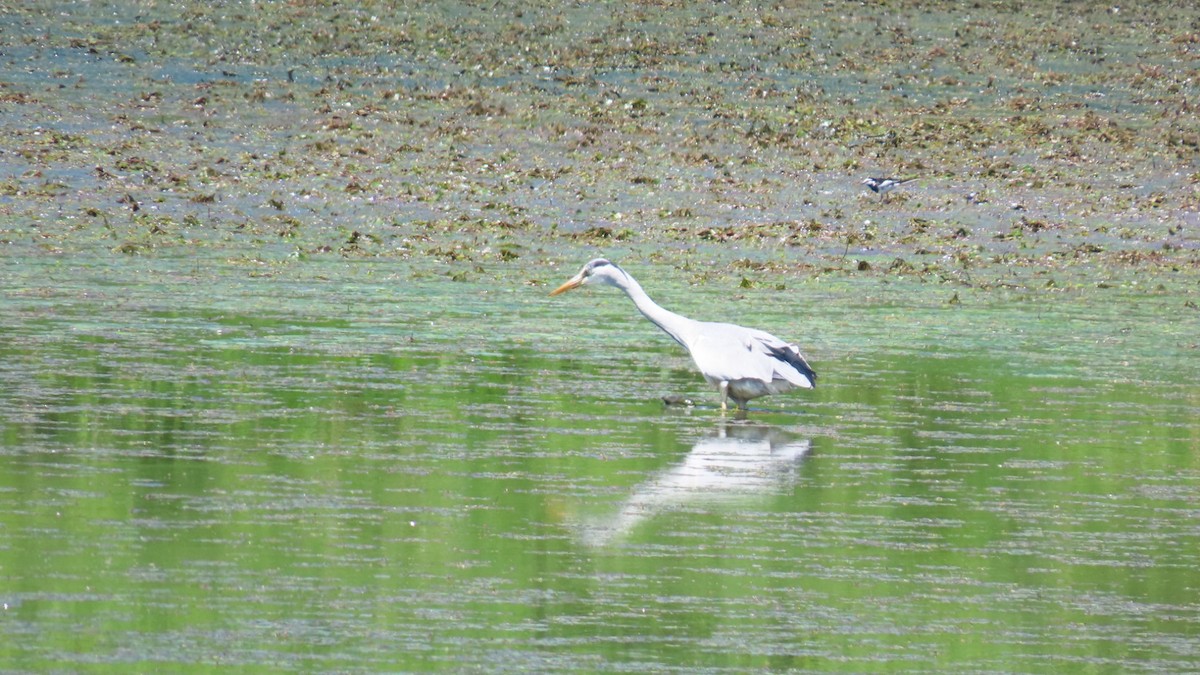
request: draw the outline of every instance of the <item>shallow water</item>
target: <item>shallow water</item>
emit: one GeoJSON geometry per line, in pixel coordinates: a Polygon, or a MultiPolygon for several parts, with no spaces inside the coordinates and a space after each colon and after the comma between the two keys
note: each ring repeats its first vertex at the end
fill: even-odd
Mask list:
{"type": "Polygon", "coordinates": [[[267,279],[220,261],[181,270],[179,259],[87,268],[30,263],[9,269],[0,347],[0,531],[0,624],[7,667],[34,670],[104,667],[407,670],[451,668],[691,671],[773,668],[869,670],[1190,670],[1200,665],[1200,527],[1195,322],[1154,322],[1154,302],[1049,308],[1015,298],[988,305],[925,303],[901,287],[798,288],[797,298],[853,297],[804,316],[765,293],[737,302],[647,270],[642,279],[668,305],[696,315],[718,305],[806,344],[822,379],[817,390],[763,399],[746,421],[723,416],[683,352],[639,318],[621,295],[592,288],[555,299],[489,270],[489,284],[431,281],[403,265],[302,261],[267,279]],[[684,394],[709,407],[663,408],[658,395],[684,394]]]}
{"type": "Polygon", "coordinates": [[[764,670],[1011,672],[1200,671],[1200,339],[1195,7],[1165,3],[1137,7],[876,4],[423,3],[133,4],[96,2],[15,5],[0,17],[0,502],[0,671],[418,671],[427,670],[697,672],[764,670]],[[747,420],[724,416],[687,357],[612,290],[586,289],[551,299],[545,293],[599,253],[620,261],[664,305],[689,316],[754,325],[800,343],[821,376],[817,390],[759,400],[747,420]],[[860,179],[878,173],[922,176],[884,200],[863,191],[860,179]],[[696,400],[695,408],[663,407],[667,393],[696,400]]]}

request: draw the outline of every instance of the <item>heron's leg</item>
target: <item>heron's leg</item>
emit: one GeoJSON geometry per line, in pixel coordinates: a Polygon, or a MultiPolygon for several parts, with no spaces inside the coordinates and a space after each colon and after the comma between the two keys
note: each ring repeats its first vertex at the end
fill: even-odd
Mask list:
{"type": "Polygon", "coordinates": [[[727,408],[728,387],[729,385],[728,381],[722,381],[719,385],[719,389],[721,396],[721,410],[726,412],[727,408]]]}

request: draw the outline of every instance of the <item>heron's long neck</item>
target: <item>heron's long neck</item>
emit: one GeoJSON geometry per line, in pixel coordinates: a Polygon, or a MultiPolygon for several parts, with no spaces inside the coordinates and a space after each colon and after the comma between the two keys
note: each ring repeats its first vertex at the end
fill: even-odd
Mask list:
{"type": "Polygon", "coordinates": [[[684,337],[684,327],[693,321],[663,308],[653,301],[642,288],[639,283],[626,273],[626,282],[621,287],[644,316],[668,334],[677,342],[685,348],[689,347],[684,337]]]}

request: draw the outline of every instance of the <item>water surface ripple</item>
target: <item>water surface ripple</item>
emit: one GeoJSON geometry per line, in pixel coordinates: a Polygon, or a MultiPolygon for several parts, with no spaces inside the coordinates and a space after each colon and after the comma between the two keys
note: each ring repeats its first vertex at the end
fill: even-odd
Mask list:
{"type": "MultiPolygon", "coordinates": [[[[917,306],[901,321],[886,300],[831,307],[809,350],[823,377],[816,391],[776,397],[745,421],[722,417],[683,352],[635,318],[619,297],[551,301],[537,288],[377,279],[375,265],[312,262],[284,278],[245,280],[218,264],[194,280],[163,259],[136,271],[108,269],[109,288],[59,270],[51,286],[36,263],[11,269],[0,331],[0,529],[0,627],[6,664],[22,670],[124,667],[370,670],[421,669],[715,671],[775,668],[806,670],[1189,670],[1199,666],[1200,593],[1194,554],[1200,545],[1196,361],[1177,361],[1171,327],[1141,320],[1157,309],[1130,303],[1105,316],[1014,302],[980,308],[917,306]],[[664,409],[658,395],[684,394],[710,407],[664,409]],[[530,339],[528,317],[540,317],[539,339],[530,339]],[[513,312],[494,312],[496,293],[513,312]]],[[[800,335],[806,329],[786,312],[763,305],[759,321],[800,335]]]]}

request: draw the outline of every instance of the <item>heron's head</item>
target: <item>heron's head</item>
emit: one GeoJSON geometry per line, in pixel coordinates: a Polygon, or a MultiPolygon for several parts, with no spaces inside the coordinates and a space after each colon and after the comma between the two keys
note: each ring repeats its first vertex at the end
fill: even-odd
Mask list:
{"type": "Polygon", "coordinates": [[[606,259],[600,258],[589,261],[577,274],[550,293],[551,296],[555,296],[583,285],[591,283],[599,283],[609,285],[619,286],[626,276],[624,272],[616,265],[606,259]]]}

